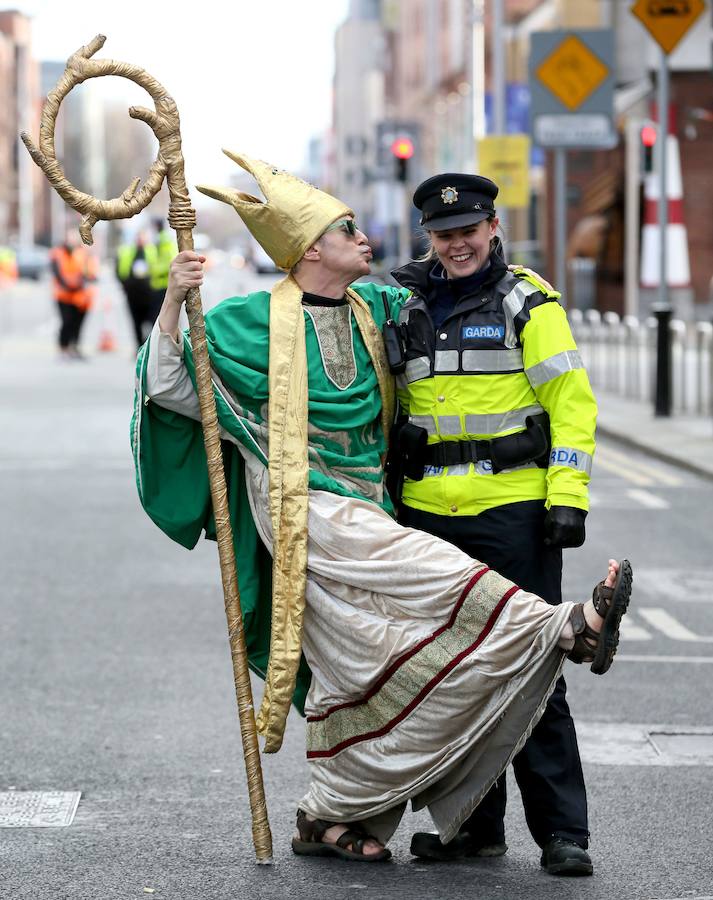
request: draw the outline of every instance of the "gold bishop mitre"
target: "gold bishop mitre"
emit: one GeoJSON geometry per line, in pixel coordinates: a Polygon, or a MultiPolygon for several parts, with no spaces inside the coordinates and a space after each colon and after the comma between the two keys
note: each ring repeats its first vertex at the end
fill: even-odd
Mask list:
{"type": "Polygon", "coordinates": [[[232,205],[243,220],[252,234],[279,268],[289,271],[332,223],[343,216],[353,216],[353,211],[341,201],[288,173],[268,164],[223,149],[224,153],[255,178],[265,198],[264,202],[254,196],[231,188],[197,185],[197,189],[204,194],[232,205]]]}

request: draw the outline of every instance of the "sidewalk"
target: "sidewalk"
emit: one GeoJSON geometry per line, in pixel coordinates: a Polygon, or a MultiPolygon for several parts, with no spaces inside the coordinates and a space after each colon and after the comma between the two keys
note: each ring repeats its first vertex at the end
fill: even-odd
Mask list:
{"type": "Polygon", "coordinates": [[[656,418],[653,413],[653,406],[637,401],[622,398],[595,388],[599,410],[597,426],[597,433],[614,439],[633,448],[639,449],[666,462],[713,480],[713,418],[703,416],[677,415],[670,418],[656,418]]]}

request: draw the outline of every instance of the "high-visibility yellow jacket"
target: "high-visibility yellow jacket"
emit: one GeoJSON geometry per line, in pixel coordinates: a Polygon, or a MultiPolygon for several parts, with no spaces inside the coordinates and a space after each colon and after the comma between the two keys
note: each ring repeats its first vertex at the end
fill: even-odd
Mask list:
{"type": "Polygon", "coordinates": [[[451,467],[426,466],[422,481],[405,480],[401,502],[412,507],[443,516],[471,516],[506,503],[542,499],[547,508],[556,504],[588,510],[588,485],[595,446],[596,402],[558,295],[532,275],[508,272],[499,248],[491,256],[492,277],[475,295],[462,297],[437,331],[430,317],[428,301],[428,273],[434,262],[413,263],[393,273],[400,284],[413,292],[400,308],[395,307],[404,340],[407,361],[406,372],[397,379],[399,404],[411,423],[428,430],[428,443],[492,438],[524,431],[527,417],[546,412],[550,420],[551,448],[547,469],[532,462],[493,474],[489,460],[451,467]]]}
{"type": "Polygon", "coordinates": [[[148,243],[144,249],[146,262],[149,268],[149,282],[152,290],[166,290],[168,282],[170,263],[178,252],[178,246],[170,231],[165,229],[159,234],[156,244],[148,243]]]}

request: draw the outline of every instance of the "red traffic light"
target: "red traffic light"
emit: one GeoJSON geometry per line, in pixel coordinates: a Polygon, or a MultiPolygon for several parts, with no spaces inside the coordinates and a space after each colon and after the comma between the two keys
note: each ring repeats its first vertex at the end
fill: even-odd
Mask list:
{"type": "Polygon", "coordinates": [[[414,153],[414,145],[411,139],[407,137],[399,137],[391,144],[391,153],[398,159],[403,160],[407,160],[413,157],[414,153]]]}
{"type": "Polygon", "coordinates": [[[652,125],[644,125],[641,129],[640,134],[642,143],[645,147],[650,148],[654,146],[657,138],[657,129],[652,125]]]}

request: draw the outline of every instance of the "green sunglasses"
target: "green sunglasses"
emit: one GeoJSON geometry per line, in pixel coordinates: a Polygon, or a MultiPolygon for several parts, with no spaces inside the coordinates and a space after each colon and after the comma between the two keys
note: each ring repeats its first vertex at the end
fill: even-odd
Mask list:
{"type": "Polygon", "coordinates": [[[349,217],[335,221],[333,224],[326,228],[324,233],[334,230],[340,229],[345,231],[349,236],[354,237],[357,232],[357,227],[355,221],[349,217]]]}

